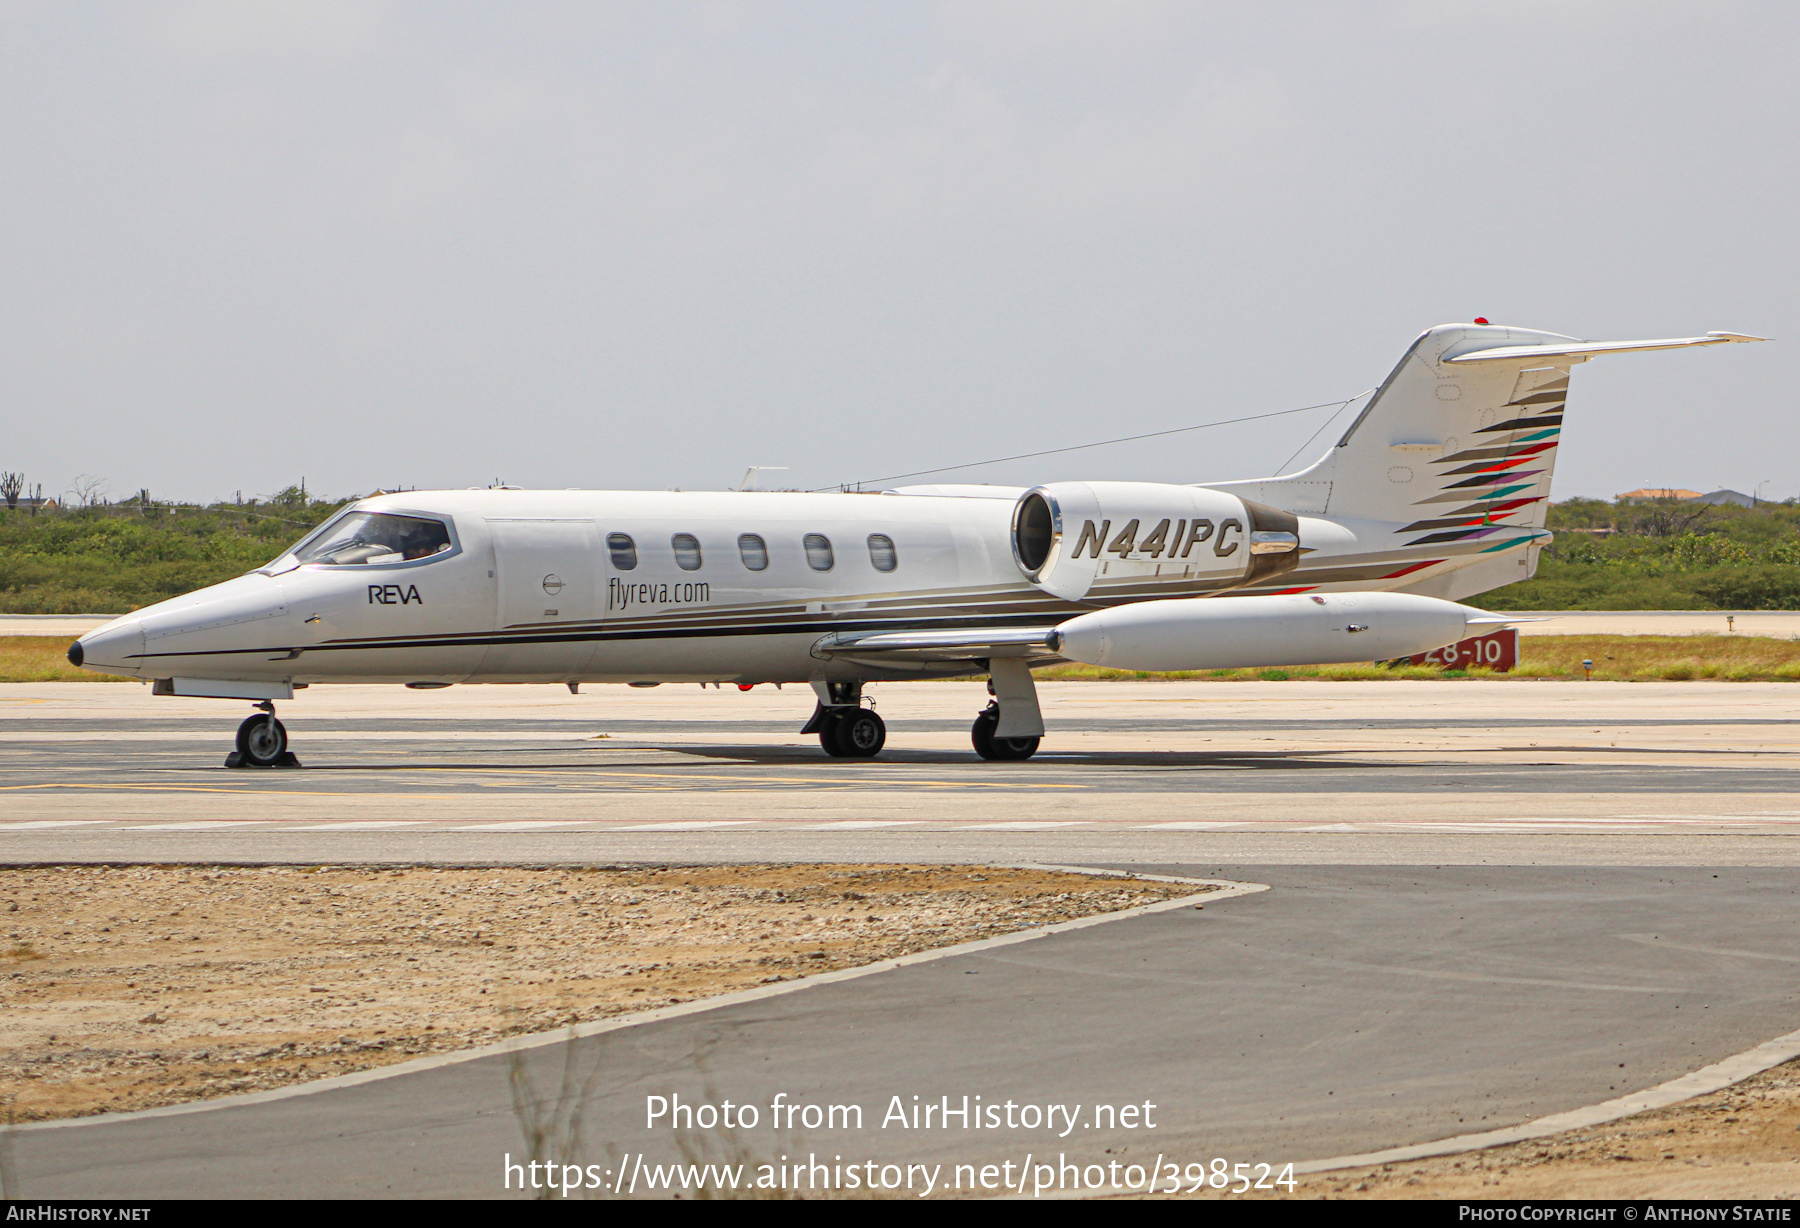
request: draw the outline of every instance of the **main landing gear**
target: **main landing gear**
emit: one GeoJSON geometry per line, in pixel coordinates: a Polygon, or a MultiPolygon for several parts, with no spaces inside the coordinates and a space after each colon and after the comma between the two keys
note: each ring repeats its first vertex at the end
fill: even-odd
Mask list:
{"type": "Polygon", "coordinates": [[[995,732],[1000,722],[1000,710],[998,703],[990,703],[976,719],[971,727],[971,739],[976,752],[982,759],[1005,761],[1029,759],[1038,750],[1041,740],[1040,736],[1016,737],[998,737],[995,732]]]}
{"type": "MultiPolygon", "coordinates": [[[[981,662],[989,674],[988,691],[993,698],[971,727],[971,740],[976,753],[986,761],[1018,761],[1028,759],[1038,751],[1044,730],[1033,679],[1025,658],[994,658],[981,662]]],[[[885,745],[885,722],[871,709],[862,706],[862,682],[812,682],[819,701],[801,734],[818,734],[823,750],[833,758],[866,758],[876,756],[885,745]]]]}
{"type": "Polygon", "coordinates": [[[993,761],[1015,761],[1028,759],[1037,753],[1044,730],[1033,679],[1024,658],[996,658],[989,659],[989,693],[995,697],[976,719],[971,728],[971,740],[976,753],[983,759],[993,761]]]}
{"type": "Polygon", "coordinates": [[[273,702],[266,700],[254,705],[262,711],[244,720],[236,733],[236,750],[226,756],[225,766],[229,768],[252,767],[299,767],[300,763],[288,748],[288,741],[286,729],[275,716],[273,702]]]}
{"type": "Polygon", "coordinates": [[[886,729],[882,718],[872,709],[857,708],[828,714],[826,726],[820,730],[821,743],[826,752],[834,757],[865,758],[876,756],[885,745],[886,729]]]}
{"type": "Polygon", "coordinates": [[[879,754],[885,743],[885,724],[875,711],[861,706],[861,682],[838,683],[814,683],[820,699],[812,717],[800,732],[818,734],[823,750],[832,757],[853,758],[869,758],[879,754]]]}

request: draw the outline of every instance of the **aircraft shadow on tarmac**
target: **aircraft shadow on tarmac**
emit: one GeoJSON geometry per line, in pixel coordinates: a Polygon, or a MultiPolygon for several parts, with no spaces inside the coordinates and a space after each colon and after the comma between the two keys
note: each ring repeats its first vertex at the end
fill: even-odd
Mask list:
{"type": "MultiPolygon", "coordinates": [[[[1340,751],[1237,751],[1043,752],[1032,761],[1003,765],[987,763],[970,752],[888,750],[879,759],[830,759],[807,747],[675,745],[653,749],[695,760],[687,763],[660,758],[647,762],[621,756],[602,763],[591,760],[520,763],[516,762],[425,761],[385,762],[308,762],[304,772],[436,771],[479,772],[501,770],[510,774],[581,769],[601,771],[652,766],[662,770],[691,769],[699,773],[717,765],[732,764],[789,768],[806,767],[858,777],[893,766],[936,766],[978,768],[984,772],[1029,777],[1034,767],[1135,767],[1158,768],[1250,767],[1268,769],[1393,768],[1393,762],[1336,758],[1340,751]]],[[[483,750],[482,754],[565,753],[561,751],[511,747],[505,751],[483,750]]]]}

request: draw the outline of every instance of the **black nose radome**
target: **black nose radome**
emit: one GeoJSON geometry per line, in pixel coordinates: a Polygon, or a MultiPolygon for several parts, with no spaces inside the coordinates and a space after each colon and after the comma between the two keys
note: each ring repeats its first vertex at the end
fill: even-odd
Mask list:
{"type": "Polygon", "coordinates": [[[67,658],[72,665],[79,667],[83,665],[84,657],[84,649],[78,640],[69,647],[67,654],[67,658]]]}

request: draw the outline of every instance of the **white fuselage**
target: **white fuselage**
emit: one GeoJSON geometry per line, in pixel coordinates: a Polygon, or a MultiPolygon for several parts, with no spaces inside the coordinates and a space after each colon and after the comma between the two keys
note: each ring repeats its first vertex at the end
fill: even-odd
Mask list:
{"type": "Polygon", "coordinates": [[[1248,542],[1258,506],[1219,490],[1146,484],[1097,484],[1074,492],[1098,500],[1089,516],[1108,542],[1078,543],[1086,519],[1068,524],[1054,564],[1034,578],[1014,548],[1019,491],[995,487],[992,498],[915,494],[471,490],[384,495],[360,501],[267,568],[136,612],[82,637],[86,667],[147,677],[278,683],[393,682],[431,685],[470,682],[807,682],[981,672],[979,660],[848,660],[819,650],[825,637],[889,631],[972,632],[1057,624],[1092,611],[1161,598],[1396,586],[1341,578],[1343,562],[1376,559],[1376,570],[1394,570],[1392,534],[1300,516],[1300,568],[1266,576],[1248,542]],[[434,554],[409,559],[378,546],[306,558],[357,515],[442,526],[434,554]],[[1054,568],[1070,569],[1071,546],[1084,572],[1074,590],[1051,591],[1054,568]],[[1321,582],[1280,588],[1312,569],[1321,582]],[[1133,549],[1120,540],[1123,525],[1135,526],[1133,549]]]}
{"type": "Polygon", "coordinates": [[[340,681],[460,682],[802,681],[835,673],[809,651],[822,634],[851,626],[996,625],[1080,612],[1030,586],[1012,560],[1008,540],[1012,500],[840,494],[480,491],[381,496],[358,503],[358,510],[437,516],[452,526],[453,550],[413,561],[271,567],[129,615],[84,639],[88,665],[151,676],[223,677],[317,683],[340,681]],[[877,570],[868,541],[873,534],[892,541],[892,571],[877,570]],[[699,555],[685,554],[680,566],[672,539],[691,536],[699,555]],[[634,560],[608,548],[608,537],[628,535],[634,560]],[[750,545],[748,566],[740,537],[760,538],[765,559],[750,545]]]}

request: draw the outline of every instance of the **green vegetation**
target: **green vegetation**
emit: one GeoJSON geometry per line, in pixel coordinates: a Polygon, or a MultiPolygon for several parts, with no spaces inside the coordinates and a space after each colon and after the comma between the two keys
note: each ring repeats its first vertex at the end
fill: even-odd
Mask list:
{"type": "Polygon", "coordinates": [[[236,576],[268,562],[347,502],[313,500],[294,487],[268,501],[203,507],[158,503],[145,499],[131,503],[70,508],[0,508],[0,611],[11,613],[122,613],[236,576]]]}
{"type": "Polygon", "coordinates": [[[1800,681],[1800,641],[1748,635],[1641,636],[1578,636],[1522,635],[1518,669],[1502,675],[1483,668],[1448,670],[1428,666],[1360,664],[1148,674],[1083,665],[1058,666],[1033,671],[1039,680],[1132,680],[1148,678],[1184,681],[1317,681],[1507,679],[1584,679],[1583,659],[1594,661],[1593,681],[1710,680],[1739,681],[1800,681]]]}
{"type": "MultiPolygon", "coordinates": [[[[1594,660],[1594,681],[1701,680],[1748,681],[1800,681],[1800,641],[1743,635],[1650,636],[1537,636],[1522,636],[1519,669],[1499,675],[1483,668],[1447,671],[1430,666],[1355,664],[1265,669],[1218,670],[1157,674],[1074,664],[1033,671],[1039,680],[1318,681],[1505,679],[1583,679],[1582,659],[1594,660]]],[[[135,680],[73,668],[64,657],[69,642],[59,636],[0,637],[0,683],[69,681],[122,682],[135,680]]]]}
{"type": "Polygon", "coordinates": [[[1752,509],[1661,501],[1637,506],[1587,499],[1573,499],[1549,508],[1548,526],[1558,537],[1543,553],[1535,578],[1483,594],[1477,600],[1486,608],[1505,610],[1636,610],[1673,609],[1800,610],[1800,502],[1766,503],[1752,509]]]}

